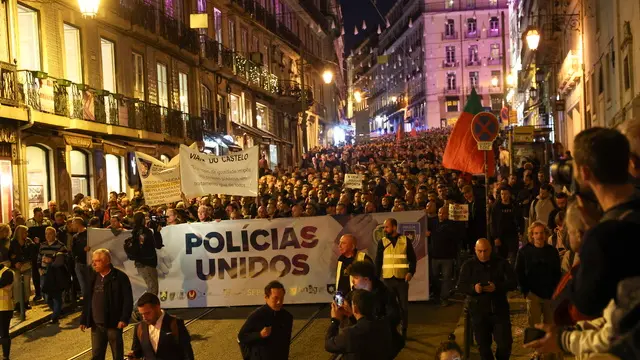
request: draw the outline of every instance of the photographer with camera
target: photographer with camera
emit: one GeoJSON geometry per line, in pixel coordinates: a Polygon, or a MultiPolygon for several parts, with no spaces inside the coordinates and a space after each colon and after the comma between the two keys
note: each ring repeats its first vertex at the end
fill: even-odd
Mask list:
{"type": "Polygon", "coordinates": [[[158,261],[156,250],[163,248],[162,237],[158,229],[159,225],[154,221],[150,221],[149,225],[154,226],[153,230],[146,226],[146,218],[145,214],[141,212],[134,213],[134,226],[131,239],[127,239],[124,246],[128,257],[135,262],[135,266],[139,274],[143,279],[147,287],[147,292],[158,295],[158,273],[157,269],[158,261]]]}

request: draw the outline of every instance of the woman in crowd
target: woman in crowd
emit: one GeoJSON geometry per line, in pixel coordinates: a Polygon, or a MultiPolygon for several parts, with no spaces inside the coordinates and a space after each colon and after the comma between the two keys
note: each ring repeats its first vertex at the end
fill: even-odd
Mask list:
{"type": "Polygon", "coordinates": [[[14,308],[13,291],[14,273],[10,270],[9,251],[9,239],[11,235],[11,231],[9,225],[5,224],[0,224],[0,310],[0,343],[2,347],[3,359],[8,360],[10,355],[11,338],[9,330],[14,308]]]}
{"type": "Polygon", "coordinates": [[[25,309],[31,309],[29,302],[31,291],[31,282],[32,260],[35,256],[37,259],[37,245],[32,242],[28,236],[28,230],[26,226],[17,226],[13,238],[9,246],[9,255],[12,268],[16,275],[21,274],[21,280],[17,275],[14,281],[14,298],[16,301],[15,309],[19,309],[19,294],[23,293],[23,298],[25,305],[25,309]]]}

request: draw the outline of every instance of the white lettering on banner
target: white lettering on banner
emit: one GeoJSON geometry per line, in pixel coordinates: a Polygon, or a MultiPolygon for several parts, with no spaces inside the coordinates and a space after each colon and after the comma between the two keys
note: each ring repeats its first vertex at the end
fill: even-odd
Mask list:
{"type": "Polygon", "coordinates": [[[182,181],[181,189],[185,196],[191,198],[211,194],[222,194],[254,197],[258,195],[258,169],[259,147],[253,147],[243,152],[220,156],[200,153],[197,149],[191,149],[181,144],[180,151],[180,173],[182,181]]]}
{"type": "Polygon", "coordinates": [[[180,185],[180,159],[177,155],[167,164],[141,152],[136,152],[136,161],[139,174],[145,196],[145,201],[147,205],[158,205],[181,200],[180,185]]]}
{"type": "MultiPolygon", "coordinates": [[[[283,283],[287,291],[287,303],[316,303],[329,302],[334,292],[339,238],[345,234],[353,234],[358,240],[358,248],[374,258],[382,235],[383,221],[392,216],[398,221],[398,231],[412,243],[417,256],[417,268],[410,285],[409,300],[428,300],[428,268],[426,240],[424,234],[426,230],[426,216],[422,210],[398,213],[381,213],[353,216],[349,218],[324,216],[297,219],[291,218],[268,220],[241,220],[173,225],[162,228],[162,234],[165,247],[157,251],[160,295],[164,308],[258,305],[264,302],[263,288],[269,281],[277,279],[283,283]]],[[[107,248],[111,250],[115,266],[125,271],[132,281],[135,299],[140,296],[146,288],[132,261],[126,259],[123,247],[123,237],[114,235],[109,229],[89,229],[88,244],[92,249],[107,248]]]]}
{"type": "Polygon", "coordinates": [[[469,208],[468,204],[450,204],[449,207],[449,219],[453,221],[469,221],[469,208]]]}
{"type": "Polygon", "coordinates": [[[344,183],[344,184],[346,188],[355,189],[362,189],[363,185],[364,177],[364,175],[356,174],[345,174],[344,183]]]}

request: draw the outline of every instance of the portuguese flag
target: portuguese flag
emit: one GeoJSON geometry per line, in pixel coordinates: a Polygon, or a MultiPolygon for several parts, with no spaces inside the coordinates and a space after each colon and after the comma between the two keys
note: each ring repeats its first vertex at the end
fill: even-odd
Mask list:
{"type": "MultiPolygon", "coordinates": [[[[446,147],[443,159],[443,164],[445,168],[462,171],[473,174],[484,174],[484,151],[478,150],[476,141],[471,132],[471,125],[473,117],[477,114],[483,111],[480,99],[474,88],[468,98],[464,110],[460,115],[454,126],[446,147]]],[[[495,160],[493,152],[491,150],[488,155],[488,159],[487,163],[489,176],[493,176],[495,171],[495,160]]]]}

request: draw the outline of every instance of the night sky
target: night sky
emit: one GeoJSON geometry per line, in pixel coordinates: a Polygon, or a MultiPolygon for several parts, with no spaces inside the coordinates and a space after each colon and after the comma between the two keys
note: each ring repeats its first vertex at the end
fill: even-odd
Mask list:
{"type": "MultiPolygon", "coordinates": [[[[384,22],[374,7],[371,0],[340,0],[345,28],[345,51],[346,55],[350,55],[350,50],[362,41],[371,32],[376,31],[379,23],[384,31],[384,22]],[[367,30],[362,32],[362,21],[366,20],[367,30]],[[359,34],[354,37],[354,28],[357,24],[359,34]]],[[[384,17],[396,0],[373,0],[376,5],[384,17]]]]}

